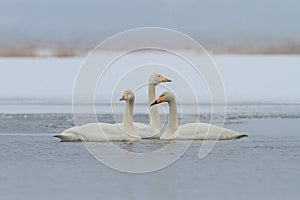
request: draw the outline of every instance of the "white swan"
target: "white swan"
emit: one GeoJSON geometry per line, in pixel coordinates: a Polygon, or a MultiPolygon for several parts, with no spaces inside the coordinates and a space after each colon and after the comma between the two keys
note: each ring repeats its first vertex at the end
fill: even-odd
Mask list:
{"type": "MultiPolygon", "coordinates": [[[[151,127],[146,125],[142,123],[137,122],[133,122],[133,116],[134,102],[135,98],[134,93],[130,90],[126,90],[120,101],[125,100],[126,102],[125,111],[124,109],[123,118],[123,124],[128,132],[132,135],[143,138],[151,138],[155,137],[155,133],[151,127]]],[[[156,137],[159,138],[159,136],[156,137]]]]}
{"type": "MultiPolygon", "coordinates": [[[[133,110],[134,94],[133,97],[133,101],[131,101],[129,97],[125,107],[123,118],[123,123],[112,124],[106,123],[90,123],[85,125],[73,127],[66,130],[60,134],[55,135],[53,136],[59,138],[63,141],[81,141],[79,140],[88,141],[133,141],[137,140],[141,138],[159,138],[161,134],[161,126],[160,117],[156,106],[149,106],[155,99],[155,86],[163,82],[170,82],[172,81],[159,74],[155,73],[155,74],[150,75],[148,83],[148,92],[149,114],[150,122],[149,126],[141,123],[133,122],[133,110]],[[125,132],[131,134],[130,136],[124,133],[125,132]]],[[[123,97],[126,96],[131,96],[129,93],[133,94],[131,91],[125,91],[123,97]],[[125,92],[129,94],[125,95],[125,92]]]]}
{"type": "Polygon", "coordinates": [[[165,91],[150,105],[152,106],[166,101],[169,105],[169,115],[168,124],[165,132],[161,135],[160,139],[164,139],[166,140],[173,139],[188,140],[192,139],[201,140],[223,140],[238,139],[243,137],[247,137],[247,135],[240,134],[234,131],[228,129],[222,128],[206,123],[191,123],[182,125],[178,127],[178,115],[176,105],[176,101],[173,93],[165,91]]]}
{"type": "Polygon", "coordinates": [[[63,141],[68,142],[78,141],[95,142],[118,141],[135,141],[141,139],[138,133],[142,132],[145,134],[153,134],[151,129],[147,126],[143,124],[136,122],[134,126],[132,120],[133,112],[134,94],[130,90],[126,90],[123,95],[123,97],[119,100],[126,100],[126,104],[125,109],[123,115],[123,122],[114,124],[104,123],[90,123],[85,125],[73,127],[66,130],[60,134],[55,135],[53,136],[59,138],[63,141]]]}
{"type": "Polygon", "coordinates": [[[166,78],[163,76],[157,73],[153,73],[155,74],[150,75],[148,82],[148,97],[149,113],[149,117],[150,121],[149,125],[152,129],[155,134],[150,138],[159,138],[162,132],[162,127],[160,119],[160,116],[158,111],[157,106],[151,106],[151,103],[155,101],[156,96],[155,92],[156,88],[157,85],[163,82],[171,82],[171,80],[166,78]]]}

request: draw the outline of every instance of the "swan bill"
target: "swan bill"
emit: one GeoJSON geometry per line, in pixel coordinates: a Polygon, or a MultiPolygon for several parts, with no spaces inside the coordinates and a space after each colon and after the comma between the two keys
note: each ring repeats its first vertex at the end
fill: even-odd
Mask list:
{"type": "Polygon", "coordinates": [[[121,98],[118,100],[123,101],[127,101],[128,97],[128,93],[125,92],[121,98]]]}
{"type": "Polygon", "coordinates": [[[119,100],[120,101],[126,101],[126,100],[123,95],[119,100]]]}
{"type": "Polygon", "coordinates": [[[156,100],[150,105],[152,106],[158,104],[162,102],[162,96],[159,96],[157,100],[156,100]]]}
{"type": "Polygon", "coordinates": [[[161,81],[164,82],[172,82],[172,80],[168,79],[165,77],[161,75],[160,74],[161,81]]]}

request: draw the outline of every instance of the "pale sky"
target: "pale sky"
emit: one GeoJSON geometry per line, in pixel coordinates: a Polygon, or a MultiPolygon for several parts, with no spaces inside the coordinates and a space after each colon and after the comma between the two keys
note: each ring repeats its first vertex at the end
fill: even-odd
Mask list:
{"type": "Polygon", "coordinates": [[[300,34],[300,28],[299,24],[300,14],[300,1],[296,0],[290,0],[286,1],[278,0],[206,0],[202,1],[198,0],[153,0],[149,1],[133,0],[129,1],[119,0],[111,0],[107,1],[99,0],[76,1],[71,0],[0,0],[0,42],[5,42],[23,40],[51,41],[92,42],[101,40],[118,32],[137,27],[152,26],[156,26],[170,28],[183,32],[197,39],[203,39],[210,40],[231,38],[263,38],[275,40],[280,39],[298,39],[300,34]]]}

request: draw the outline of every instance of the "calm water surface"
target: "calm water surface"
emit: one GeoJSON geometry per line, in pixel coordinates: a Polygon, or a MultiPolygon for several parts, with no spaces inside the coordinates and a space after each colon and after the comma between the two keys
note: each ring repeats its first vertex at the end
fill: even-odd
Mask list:
{"type": "MultiPolygon", "coordinates": [[[[1,199],[84,199],[156,199],[160,198],[167,199],[221,199],[298,199],[300,182],[300,132],[299,105],[277,105],[275,110],[273,105],[254,105],[244,106],[236,105],[230,107],[225,127],[246,133],[250,136],[240,140],[219,142],[210,154],[205,159],[198,159],[198,154],[202,141],[195,141],[183,156],[170,166],[155,172],[143,174],[129,174],[116,171],[101,164],[88,153],[82,143],[64,143],[53,137],[53,133],[57,133],[73,125],[72,115],[68,112],[52,113],[46,109],[42,113],[15,112],[4,112],[0,115],[1,119],[0,142],[0,187],[1,199]]],[[[164,146],[165,142],[144,140],[131,144],[130,150],[138,152],[147,152],[164,146]]],[[[148,123],[148,116],[144,114],[135,115],[137,121],[148,123]]],[[[111,115],[99,114],[99,121],[112,122],[111,115]]],[[[195,117],[193,114],[186,116],[186,121],[193,121],[195,117]]],[[[208,122],[209,116],[203,112],[203,120],[208,122]]],[[[125,148],[129,143],[117,143],[120,147],[125,148]]],[[[182,145],[179,141],[175,144],[182,145]]]]}

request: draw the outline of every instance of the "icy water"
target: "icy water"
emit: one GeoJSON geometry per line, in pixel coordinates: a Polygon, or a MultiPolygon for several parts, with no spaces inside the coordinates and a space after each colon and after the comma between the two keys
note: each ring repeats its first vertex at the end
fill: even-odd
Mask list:
{"type": "MultiPolygon", "coordinates": [[[[41,103],[37,104],[39,112],[29,112],[33,105],[19,105],[16,112],[16,103],[11,103],[6,108],[6,112],[1,114],[0,147],[0,187],[1,199],[122,199],[198,199],[202,198],[209,199],[297,199],[300,194],[299,188],[300,184],[300,137],[299,133],[300,115],[300,105],[294,104],[238,104],[228,106],[228,112],[225,127],[246,133],[249,137],[234,141],[227,141],[219,142],[210,154],[205,159],[199,159],[198,154],[202,142],[198,141],[194,142],[184,155],[170,166],[158,171],[144,174],[130,174],[117,171],[105,166],[92,157],[81,143],[64,143],[53,137],[53,133],[57,133],[73,125],[72,116],[69,105],[61,104],[50,105],[41,103]]],[[[121,148],[130,144],[130,151],[145,152],[162,147],[166,143],[158,141],[143,140],[132,144],[124,143],[117,143],[121,148]]],[[[113,122],[112,117],[108,114],[98,114],[99,121],[113,122]]],[[[148,115],[140,113],[135,116],[135,120],[148,123],[148,115]]],[[[195,115],[191,114],[185,117],[187,122],[195,120],[195,115]]],[[[210,116],[204,112],[202,117],[203,121],[208,121],[210,116]]],[[[176,143],[182,146],[182,141],[176,143]]],[[[205,109],[206,105],[200,105],[205,109]]]]}
{"type": "MultiPolygon", "coordinates": [[[[213,56],[223,80],[228,102],[265,102],[263,103],[237,103],[228,105],[227,110],[225,127],[248,134],[249,137],[234,141],[220,141],[204,160],[197,157],[203,141],[195,141],[185,153],[173,164],[158,171],[144,174],[130,174],[117,171],[105,166],[91,156],[82,143],[64,143],[51,136],[74,125],[71,103],[74,82],[83,58],[0,58],[0,199],[10,200],[21,199],[25,200],[38,199],[73,199],[187,199],[299,199],[300,191],[300,117],[299,68],[300,56],[229,55],[213,56]],[[264,103],[266,102],[290,102],[288,103],[264,103]]],[[[163,147],[167,144],[162,141],[143,140],[135,143],[117,143],[118,147],[132,152],[149,152],[163,147]]],[[[210,118],[210,105],[200,104],[200,113],[186,104],[187,111],[180,117],[181,123],[194,122],[200,116],[201,121],[208,122],[210,118]]],[[[110,106],[102,102],[112,91],[106,88],[96,100],[97,115],[100,122],[114,122],[110,106]]],[[[143,103],[147,102],[147,88],[137,91],[134,121],[148,123],[147,108],[143,103]]],[[[115,64],[115,68],[137,66],[145,58],[153,63],[156,57],[151,55],[134,55],[127,57],[115,64]]],[[[186,94],[185,89],[170,73],[163,74],[173,80],[172,84],[158,85],[157,93],[165,90],[164,86],[171,87],[181,98],[186,94]]],[[[209,100],[205,86],[195,79],[195,86],[201,103],[209,100]]],[[[177,68],[188,67],[184,63],[164,55],[164,62],[177,68]]],[[[166,105],[160,105],[163,121],[166,117],[166,105]]],[[[113,100],[118,101],[122,91],[117,91],[113,100]]],[[[163,159],[168,159],[171,153],[158,155],[163,159]]],[[[122,111],[125,104],[117,104],[118,111],[122,111]]],[[[149,75],[146,71],[141,78],[146,81],[149,75]]],[[[175,141],[174,145],[184,145],[185,141],[175,141]]],[[[111,80],[105,85],[110,85],[115,80],[111,80]]]]}

